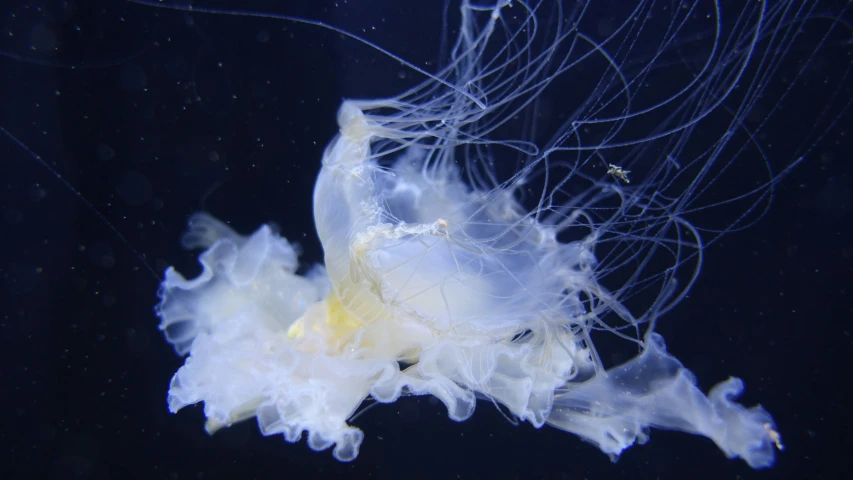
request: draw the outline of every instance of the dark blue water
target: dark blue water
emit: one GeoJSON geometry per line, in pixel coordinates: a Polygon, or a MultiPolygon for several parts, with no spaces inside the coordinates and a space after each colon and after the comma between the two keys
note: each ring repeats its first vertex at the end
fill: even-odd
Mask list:
{"type": "MultiPolygon", "coordinates": [[[[251,420],[208,437],[200,406],[171,416],[165,405],[169,379],[182,362],[162,338],[153,312],[159,276],[168,264],[188,273],[198,271],[194,256],[179,247],[187,215],[205,209],[245,233],[270,220],[303,246],[306,263],[323,260],[311,217],[311,193],[323,149],[337,129],[333,117],[342,98],[388,96],[411,86],[422,78],[363,45],[318,28],[280,20],[191,14],[111,1],[86,2],[7,2],[0,12],[0,125],[19,141],[0,134],[0,206],[0,364],[3,412],[0,428],[0,478],[242,479],[287,478],[427,478],[611,479],[846,478],[837,468],[851,447],[849,397],[853,309],[853,243],[851,225],[853,130],[845,109],[853,88],[845,73],[853,54],[843,28],[809,65],[787,65],[778,77],[803,75],[806,83],[781,105],[780,122],[761,141],[773,155],[816,122],[816,113],[797,115],[796,105],[828,88],[841,90],[825,116],[841,115],[798,168],[780,182],[770,212],[753,228],[726,236],[708,250],[704,270],[688,299],[660,321],[669,349],[697,375],[703,390],[733,374],[746,380],[745,405],[760,403],[774,415],[787,447],[772,470],[755,473],[740,461],[728,461],[709,440],[653,430],[649,444],[629,449],[615,465],[596,449],[559,430],[510,425],[492,405],[482,404],[471,420],[457,425],[434,400],[413,397],[369,410],[354,423],[366,432],[359,458],[351,464],[338,463],[328,454],[260,435],[251,420]],[[39,163],[20,144],[37,154],[50,170],[39,163]]],[[[427,69],[439,63],[440,2],[332,2],[256,2],[243,7],[315,18],[352,31],[427,69]]],[[[768,87],[768,97],[777,98],[786,89],[783,82],[768,87]]]]}

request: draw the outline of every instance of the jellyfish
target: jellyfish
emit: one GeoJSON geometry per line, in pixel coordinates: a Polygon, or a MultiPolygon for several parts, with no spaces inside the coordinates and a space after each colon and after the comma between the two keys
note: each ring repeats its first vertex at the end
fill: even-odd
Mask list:
{"type": "MultiPolygon", "coordinates": [[[[365,436],[350,420],[366,400],[389,404],[409,395],[430,395],[443,402],[451,419],[462,422],[473,415],[477,402],[495,404],[509,415],[539,428],[547,425],[574,434],[614,458],[630,446],[647,442],[652,429],[675,430],[710,438],[728,458],[739,458],[755,469],[771,466],[782,441],[771,415],[760,406],[746,407],[736,401],[745,384],[731,377],[703,393],[693,374],[668,352],[656,323],[685,297],[701,269],[706,244],[740,225],[734,222],[710,236],[690,220],[693,214],[732,200],[702,200],[705,192],[757,142],[745,119],[760,95],[762,82],[775,73],[808,12],[794,11],[791,2],[742,4],[729,18],[716,2],[687,2],[665,13],[662,26],[650,24],[662,6],[646,1],[594,35],[582,28],[595,9],[592,4],[506,0],[489,3],[462,1],[455,18],[458,34],[442,66],[433,73],[401,60],[425,80],[393,98],[343,100],[337,115],[338,132],[325,149],[313,193],[313,214],[325,261],[300,274],[299,248],[271,223],[245,236],[204,211],[191,216],[181,245],[200,250],[201,274],[187,279],[172,267],[164,274],[156,310],[164,336],[186,360],[171,380],[167,405],[172,412],[203,402],[208,433],[254,417],[263,435],[279,435],[295,443],[305,434],[311,450],[331,449],[337,461],[356,459],[365,436]],[[615,340],[627,346],[633,358],[610,365],[602,351],[615,340]],[[681,78],[661,91],[648,86],[676,68],[681,78]],[[545,110],[563,111],[544,127],[536,122],[545,110]],[[707,142],[697,131],[722,131],[707,142]],[[648,35],[656,35],[657,43],[639,42],[648,35]]],[[[769,172],[766,182],[738,197],[751,199],[746,211],[760,210],[781,172],[769,172]]]]}

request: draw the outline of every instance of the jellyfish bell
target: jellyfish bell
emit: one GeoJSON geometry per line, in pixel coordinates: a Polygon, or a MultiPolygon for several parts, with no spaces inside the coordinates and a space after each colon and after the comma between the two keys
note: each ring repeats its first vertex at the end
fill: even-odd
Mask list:
{"type": "MultiPolygon", "coordinates": [[[[206,213],[193,215],[183,245],[206,250],[198,257],[204,271],[191,280],[170,268],[164,276],[157,310],[165,336],[187,360],[171,380],[168,407],[173,411],[203,401],[209,432],[255,416],[264,435],[280,434],[293,443],[306,431],[311,449],[328,449],[342,462],[355,459],[365,436],[349,421],[364,399],[390,404],[403,395],[431,395],[442,401],[454,421],[469,419],[479,398],[499,404],[512,415],[539,427],[546,424],[578,435],[614,457],[633,444],[647,441],[650,427],[700,434],[713,440],[729,458],[739,457],[755,468],[768,467],[783,444],[771,417],[761,406],[746,408],[735,402],[744,384],[732,377],[703,394],[693,375],[668,353],[654,323],[690,288],[702,259],[703,235],[683,216],[698,209],[693,202],[717,178],[708,178],[733,137],[724,134],[698,155],[686,148],[698,124],[711,116],[740,84],[749,85],[736,110],[728,110],[730,128],[738,129],[757,92],[747,75],[757,47],[789,49],[790,45],[770,32],[798,28],[783,6],[745,5],[735,21],[725,23],[715,2],[711,52],[683,86],[647,105],[637,91],[669,50],[689,47],[676,38],[695,13],[696,3],[672,13],[671,33],[664,33],[658,51],[637,54],[639,65],[630,64],[633,44],[616,41],[616,32],[597,42],[568,21],[544,22],[547,17],[582,19],[586,7],[571,9],[544,2],[501,2],[483,5],[462,1],[458,35],[446,66],[397,98],[343,101],[337,116],[339,132],[325,150],[313,194],[314,221],[324,250],[324,266],[298,276],[298,249],[267,225],[244,237],[206,213]],[[591,58],[605,59],[604,72],[588,93],[589,97],[542,142],[501,136],[521,114],[536,116],[543,95],[591,58]],[[629,341],[638,354],[616,366],[605,365],[596,346],[602,332],[629,341]],[[658,139],[689,160],[680,162],[665,154],[650,167],[638,159],[653,153],[648,145],[658,139]],[[624,127],[628,122],[647,123],[646,117],[659,120],[636,138],[624,127]],[[510,174],[492,160],[508,155],[521,159],[510,174]],[[632,295],[653,297],[641,313],[628,308],[632,295]],[[671,261],[657,270],[650,266],[661,252],[671,261]],[[610,154],[619,148],[631,153],[620,163],[610,154]],[[687,268],[687,282],[678,282],[676,273],[687,268]],[[584,124],[601,133],[593,142],[584,124]],[[655,292],[647,287],[652,280],[662,286],[655,292]],[[576,195],[568,185],[584,185],[576,195]]],[[[615,31],[633,39],[644,26],[631,22],[636,10],[615,31]]],[[[758,79],[779,66],[772,61],[758,64],[758,79]]],[[[642,2],[638,8],[646,16],[651,6],[642,2]]]]}

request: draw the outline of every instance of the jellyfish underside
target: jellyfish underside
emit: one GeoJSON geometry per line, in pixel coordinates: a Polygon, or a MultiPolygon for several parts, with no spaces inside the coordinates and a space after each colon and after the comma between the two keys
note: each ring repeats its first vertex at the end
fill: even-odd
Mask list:
{"type": "MultiPolygon", "coordinates": [[[[650,427],[700,434],[713,440],[728,457],[740,457],[755,469],[771,465],[780,440],[771,416],[759,406],[747,409],[734,401],[744,388],[740,379],[730,378],[703,394],[691,373],[666,351],[662,338],[651,330],[637,341],[642,351],[628,362],[605,371],[598,359],[589,333],[602,311],[617,312],[630,324],[637,322],[598,281],[595,232],[577,241],[558,240],[558,226],[530,213],[508,188],[482,188],[467,181],[452,157],[441,157],[442,149],[458,140],[445,130],[440,142],[421,141],[436,132],[412,126],[446,123],[439,109],[416,109],[395,100],[345,101],[338,111],[339,133],[326,149],[312,198],[315,223],[324,251],[325,263],[297,276],[299,250],[267,225],[244,237],[206,213],[193,215],[183,246],[206,249],[200,256],[203,273],[188,280],[171,267],[164,275],[157,312],[167,339],[186,360],[171,381],[168,402],[171,412],[202,401],[209,432],[255,416],[264,435],[281,434],[292,443],[308,432],[308,446],[317,451],[332,447],[336,459],[349,462],[357,457],[364,435],[348,422],[365,399],[391,404],[402,395],[433,395],[445,404],[451,419],[461,422],[472,415],[478,398],[494,402],[517,418],[538,427],[546,424],[578,435],[614,458],[635,442],[645,443],[650,427]],[[377,156],[378,145],[397,145],[377,156]]],[[[472,117],[479,116],[472,92],[451,92],[454,101],[468,103],[472,117]]],[[[483,42],[484,34],[468,41],[483,42]]]]}
{"type": "Polygon", "coordinates": [[[577,434],[613,456],[646,437],[649,426],[707,435],[730,457],[740,457],[756,468],[773,462],[773,420],[761,407],[747,409],[732,401],[744,387],[734,377],[714,387],[706,398],[690,373],[665,351],[662,338],[650,332],[638,357],[607,372],[597,367],[584,334],[593,316],[582,304],[580,295],[606,296],[593,275],[594,255],[586,242],[558,243],[554,229],[524,218],[524,210],[511,195],[475,190],[464,184],[452,163],[425,170],[425,151],[412,146],[389,168],[381,168],[369,156],[371,139],[381,131],[353,102],[345,102],[339,115],[341,133],[327,149],[314,192],[315,223],[325,251],[325,268],[318,267],[305,277],[296,275],[297,249],[266,225],[245,238],[205,213],[192,216],[184,244],[208,249],[199,257],[204,272],[189,281],[170,268],[162,285],[159,312],[167,338],[187,360],[172,380],[168,399],[171,411],[203,401],[209,431],[255,416],[264,435],[282,434],[293,443],[307,430],[309,447],[319,451],[334,446],[334,457],[345,462],[356,458],[364,434],[346,422],[367,397],[389,404],[404,394],[435,396],[445,404],[451,419],[463,421],[472,415],[477,397],[496,401],[514,415],[538,427],[547,424],[577,434]]]}

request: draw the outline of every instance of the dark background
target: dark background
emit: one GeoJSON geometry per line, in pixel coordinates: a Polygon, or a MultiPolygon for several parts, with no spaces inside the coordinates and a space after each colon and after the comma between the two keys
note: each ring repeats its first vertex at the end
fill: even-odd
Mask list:
{"type": "MultiPolygon", "coordinates": [[[[697,375],[703,390],[733,374],[746,380],[745,404],[761,403],[774,415],[787,447],[772,470],[753,472],[742,461],[728,461],[708,439],[653,430],[649,444],[629,449],[615,465],[592,446],[556,429],[509,425],[493,407],[482,403],[471,420],[457,424],[430,398],[408,398],[372,409],[354,422],[366,432],[359,458],[349,465],[278,437],[261,438],[253,421],[207,436],[198,406],[171,416],[165,405],[169,379],[182,362],[160,335],[153,310],[160,273],[170,264],[189,274],[197,271],[194,255],[181,250],[178,240],[188,215],[203,208],[245,233],[270,220],[280,224],[284,235],[303,244],[305,262],[320,262],[322,253],[313,230],[310,196],[323,148],[336,131],[334,115],[342,97],[381,97],[404,90],[420,79],[392,60],[328,30],[273,19],[191,14],[117,2],[6,2],[0,16],[0,125],[16,138],[0,134],[0,178],[3,218],[0,228],[0,374],[3,412],[0,418],[0,478],[247,479],[347,476],[353,478],[544,478],[548,479],[743,478],[845,478],[851,448],[850,388],[853,243],[850,236],[852,130],[844,115],[793,173],[782,181],[772,209],[754,228],[725,237],[708,249],[704,271],[689,297],[659,323],[671,351],[697,375]]],[[[436,61],[441,2],[250,2],[245,9],[289,14],[326,21],[363,36],[428,69],[436,61]]],[[[851,46],[833,42],[811,69],[811,81],[842,89],[841,100],[848,101],[853,87],[843,75],[853,55],[851,46]]],[[[795,135],[814,121],[788,111],[789,129],[776,129],[774,135],[795,135]]]]}

